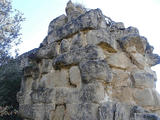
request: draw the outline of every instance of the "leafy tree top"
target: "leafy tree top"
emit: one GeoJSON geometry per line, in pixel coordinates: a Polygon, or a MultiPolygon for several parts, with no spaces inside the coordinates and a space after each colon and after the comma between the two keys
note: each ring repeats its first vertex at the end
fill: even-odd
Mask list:
{"type": "MultiPolygon", "coordinates": [[[[10,53],[12,48],[20,43],[20,35],[21,23],[24,19],[19,11],[12,8],[11,1],[9,0],[0,0],[0,65],[1,65],[7,62],[11,57],[10,53]]],[[[15,50],[16,52],[16,49],[15,50]]]]}

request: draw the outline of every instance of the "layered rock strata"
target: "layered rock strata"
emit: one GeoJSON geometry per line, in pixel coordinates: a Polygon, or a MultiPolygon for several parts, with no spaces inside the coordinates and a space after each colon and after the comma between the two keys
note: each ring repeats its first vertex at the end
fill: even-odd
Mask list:
{"type": "Polygon", "coordinates": [[[92,9],[87,11],[86,9],[79,5],[75,5],[70,1],[68,1],[66,9],[66,15],[62,15],[53,20],[49,25],[48,35],[41,44],[39,48],[30,53],[26,59],[22,61],[24,68],[24,75],[21,86],[21,89],[17,96],[19,103],[19,114],[26,120],[160,120],[157,114],[160,114],[160,96],[155,89],[156,77],[156,73],[150,69],[153,66],[160,63],[160,58],[157,54],[153,54],[153,47],[148,43],[146,38],[140,35],[137,28],[131,27],[125,28],[122,22],[115,22],[104,15],[100,9],[92,9]]]}

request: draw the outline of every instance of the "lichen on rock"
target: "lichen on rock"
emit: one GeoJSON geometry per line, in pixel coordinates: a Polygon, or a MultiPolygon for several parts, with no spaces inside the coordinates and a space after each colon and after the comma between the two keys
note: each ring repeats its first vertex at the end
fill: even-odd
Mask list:
{"type": "Polygon", "coordinates": [[[29,52],[26,58],[22,60],[24,76],[22,82],[21,89],[17,95],[17,98],[19,102],[19,113],[23,118],[25,120],[160,120],[160,95],[155,89],[156,76],[155,72],[151,70],[151,67],[160,63],[160,56],[153,53],[153,47],[148,43],[146,37],[140,36],[137,28],[131,27],[125,28],[123,22],[113,22],[110,18],[105,16],[100,9],[92,9],[88,11],[79,5],[78,6],[69,1],[66,8],[66,15],[61,15],[50,22],[48,30],[48,34],[39,47],[33,52],[29,52]]]}

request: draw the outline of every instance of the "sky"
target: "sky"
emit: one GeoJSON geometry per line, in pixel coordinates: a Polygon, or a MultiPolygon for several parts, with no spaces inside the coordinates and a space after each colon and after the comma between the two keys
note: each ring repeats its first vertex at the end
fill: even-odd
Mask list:
{"type": "MultiPolygon", "coordinates": [[[[156,53],[160,55],[160,0],[73,0],[71,1],[75,3],[79,3],[83,4],[86,8],[96,9],[94,8],[100,8],[105,15],[109,17],[113,20],[117,22],[123,22],[126,28],[127,27],[132,26],[138,28],[141,36],[145,36],[148,40],[151,45],[154,46],[154,53],[156,53]]],[[[20,55],[21,54],[39,46],[47,34],[48,28],[50,21],[59,16],[63,14],[65,14],[65,7],[68,0],[12,0],[13,2],[13,8],[17,9],[23,13],[26,20],[23,22],[21,31],[22,35],[21,37],[23,42],[19,47],[20,51],[20,55]]],[[[160,65],[156,65],[156,66],[151,68],[155,71],[156,71],[158,80],[156,89],[160,92],[160,65]]]]}

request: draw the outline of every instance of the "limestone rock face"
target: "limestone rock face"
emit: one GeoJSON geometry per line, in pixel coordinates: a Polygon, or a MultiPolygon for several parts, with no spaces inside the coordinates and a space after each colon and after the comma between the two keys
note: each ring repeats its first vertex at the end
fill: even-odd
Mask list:
{"type": "Polygon", "coordinates": [[[133,27],[125,28],[123,23],[113,21],[104,15],[100,9],[92,9],[88,11],[79,5],[78,6],[69,1],[66,8],[66,15],[62,15],[51,21],[49,25],[48,35],[41,44],[39,48],[35,49],[34,52],[28,53],[26,59],[22,59],[22,64],[24,75],[21,85],[21,89],[17,95],[17,98],[19,102],[19,114],[26,120],[160,120],[160,95],[155,89],[156,76],[155,72],[151,70],[152,66],[160,63],[160,56],[152,53],[153,47],[149,45],[146,38],[139,35],[138,29],[133,27]]]}

